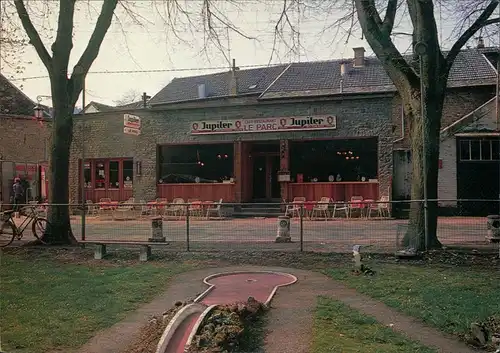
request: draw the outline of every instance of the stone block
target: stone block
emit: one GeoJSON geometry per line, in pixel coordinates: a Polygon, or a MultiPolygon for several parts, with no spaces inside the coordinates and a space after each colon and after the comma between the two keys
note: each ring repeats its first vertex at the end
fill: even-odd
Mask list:
{"type": "Polygon", "coordinates": [[[104,258],[106,255],[106,245],[102,244],[96,244],[94,250],[94,259],[100,260],[104,258]]]}
{"type": "Polygon", "coordinates": [[[148,261],[151,256],[151,247],[147,245],[141,245],[140,250],[139,260],[142,261],[148,261]]]}

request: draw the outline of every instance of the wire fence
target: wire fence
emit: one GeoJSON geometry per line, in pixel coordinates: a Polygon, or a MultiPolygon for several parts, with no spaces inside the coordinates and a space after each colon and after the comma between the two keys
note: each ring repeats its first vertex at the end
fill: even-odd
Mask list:
{"type": "MultiPolygon", "coordinates": [[[[409,201],[366,202],[360,201],[343,203],[325,202],[268,203],[262,204],[200,202],[182,203],[150,202],[146,204],[111,202],[81,205],[69,204],[72,232],[79,241],[125,245],[132,243],[152,243],[170,250],[183,251],[236,251],[302,251],[325,252],[351,252],[353,245],[361,245],[368,252],[392,253],[408,246],[408,242],[403,245],[403,240],[410,230],[416,227],[409,223],[410,209],[424,209],[424,201],[409,201]]],[[[428,200],[429,212],[436,212],[432,205],[439,204],[436,236],[443,246],[460,248],[472,251],[498,251],[500,237],[499,212],[500,200],[428,200]]],[[[47,204],[36,204],[28,207],[35,207],[38,215],[44,217],[55,208],[47,204]]],[[[30,235],[26,234],[23,240],[30,240],[30,235]]],[[[23,215],[14,220],[22,221],[23,215]]]]}

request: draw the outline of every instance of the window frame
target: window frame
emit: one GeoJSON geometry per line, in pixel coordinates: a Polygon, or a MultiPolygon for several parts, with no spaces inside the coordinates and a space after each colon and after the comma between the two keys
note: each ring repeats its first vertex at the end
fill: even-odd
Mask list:
{"type": "MultiPolygon", "coordinates": [[[[199,183],[194,182],[170,182],[160,181],[165,174],[163,171],[163,165],[172,164],[163,162],[164,156],[162,152],[164,148],[193,148],[197,145],[199,150],[203,150],[203,146],[219,146],[230,149],[228,152],[228,160],[231,164],[228,172],[230,175],[224,180],[217,179],[217,182],[209,183],[200,182],[199,184],[222,184],[222,183],[233,182],[236,174],[236,155],[237,147],[234,141],[213,141],[208,142],[183,143],[165,144],[157,144],[157,150],[156,171],[157,169],[156,181],[157,185],[195,184],[199,183]]],[[[195,175],[203,179],[210,179],[205,176],[199,175],[195,175]]],[[[200,160],[202,160],[204,156],[200,156],[200,160]]],[[[181,173],[170,173],[173,174],[183,174],[181,173]]]]}

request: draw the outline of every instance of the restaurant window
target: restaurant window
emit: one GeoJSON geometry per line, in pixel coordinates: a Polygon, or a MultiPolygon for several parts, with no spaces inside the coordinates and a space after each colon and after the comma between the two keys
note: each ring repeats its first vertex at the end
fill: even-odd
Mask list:
{"type": "Polygon", "coordinates": [[[133,161],[131,160],[124,160],[123,163],[123,182],[124,188],[132,188],[133,186],[133,161]]]}
{"type": "Polygon", "coordinates": [[[105,162],[101,161],[97,161],[96,163],[95,170],[95,189],[104,189],[106,186],[106,179],[105,162]]]}
{"type": "Polygon", "coordinates": [[[371,179],[377,179],[378,173],[378,144],[376,138],[367,138],[363,139],[335,140],[292,141],[290,145],[290,165],[291,177],[293,182],[311,182],[368,181],[371,179]]]}
{"type": "Polygon", "coordinates": [[[233,168],[234,150],[232,142],[226,144],[182,145],[176,145],[160,146],[159,151],[159,183],[213,183],[230,182],[233,177],[233,168]]]}
{"type": "Polygon", "coordinates": [[[110,161],[109,164],[109,184],[108,188],[118,188],[120,187],[119,176],[119,164],[121,164],[117,161],[110,161]]]}
{"type": "Polygon", "coordinates": [[[86,188],[90,188],[92,187],[91,182],[91,162],[85,162],[84,165],[84,184],[86,188]]]}

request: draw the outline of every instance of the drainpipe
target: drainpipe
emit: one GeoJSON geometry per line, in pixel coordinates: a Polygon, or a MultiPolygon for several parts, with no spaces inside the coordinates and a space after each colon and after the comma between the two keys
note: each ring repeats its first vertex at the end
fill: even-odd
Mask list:
{"type": "Polygon", "coordinates": [[[405,129],[404,112],[404,108],[402,104],[401,107],[401,115],[400,113],[401,119],[401,137],[393,141],[393,143],[396,143],[401,141],[404,140],[405,134],[405,129]]]}

